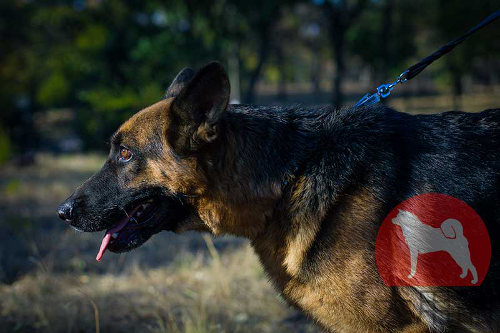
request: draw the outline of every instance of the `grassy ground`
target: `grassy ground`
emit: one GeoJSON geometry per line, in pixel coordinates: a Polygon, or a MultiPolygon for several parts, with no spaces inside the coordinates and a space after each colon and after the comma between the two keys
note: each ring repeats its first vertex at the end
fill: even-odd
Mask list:
{"type": "Polygon", "coordinates": [[[54,332],[235,332],[318,332],[315,328],[289,308],[271,287],[248,243],[244,240],[226,237],[214,239],[200,234],[175,235],[165,232],[157,235],[142,247],[130,253],[118,255],[107,253],[100,264],[94,260],[102,235],[77,233],[56,218],[55,208],[75,187],[98,169],[105,157],[94,155],[80,155],[62,156],[38,155],[36,165],[21,169],[9,164],[0,169],[0,311],[0,332],[29,332],[33,331],[54,332]]]}

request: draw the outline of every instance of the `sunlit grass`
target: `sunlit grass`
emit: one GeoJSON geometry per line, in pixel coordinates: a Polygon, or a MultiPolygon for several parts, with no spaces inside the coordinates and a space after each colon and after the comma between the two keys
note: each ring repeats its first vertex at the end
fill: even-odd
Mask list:
{"type": "Polygon", "coordinates": [[[55,273],[45,267],[38,268],[35,272],[26,275],[11,285],[3,285],[0,290],[3,317],[15,317],[20,328],[32,327],[52,331],[65,331],[70,327],[92,329],[95,322],[95,312],[92,302],[96,305],[99,314],[101,330],[106,331],[130,328],[155,332],[220,332],[249,331],[274,332],[280,330],[280,321],[289,311],[264,278],[259,263],[248,244],[221,255],[219,259],[211,258],[205,261],[202,255],[183,253],[179,254],[186,264],[182,266],[174,265],[154,269],[142,267],[136,262],[127,274],[83,274],[55,273]]]}

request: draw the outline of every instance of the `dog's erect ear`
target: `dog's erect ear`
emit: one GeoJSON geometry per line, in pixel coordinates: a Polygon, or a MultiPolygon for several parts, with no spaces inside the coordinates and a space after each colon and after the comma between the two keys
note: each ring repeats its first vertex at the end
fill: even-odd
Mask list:
{"type": "Polygon", "coordinates": [[[166,98],[176,97],[181,91],[188,83],[194,75],[194,71],[190,68],[184,68],[179,72],[166,91],[165,95],[165,99],[166,98]]]}
{"type": "Polygon", "coordinates": [[[230,85],[226,72],[222,66],[217,62],[213,62],[200,69],[173,100],[171,109],[173,121],[167,133],[169,141],[179,153],[185,153],[195,151],[204,144],[214,141],[218,134],[219,126],[218,122],[226,109],[229,101],[230,91],[230,85]]]}

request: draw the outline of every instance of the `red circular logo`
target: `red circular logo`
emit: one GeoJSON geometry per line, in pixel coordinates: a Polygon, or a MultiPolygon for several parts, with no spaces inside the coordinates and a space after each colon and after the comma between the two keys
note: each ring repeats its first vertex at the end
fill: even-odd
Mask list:
{"type": "Polygon", "coordinates": [[[391,286],[479,286],[485,277],[489,267],[491,255],[491,245],[487,229],[480,216],[469,206],[464,202],[451,196],[435,193],[429,193],[412,197],[402,202],[391,211],[383,222],[377,236],[375,250],[376,262],[379,273],[385,284],[391,286]]]}

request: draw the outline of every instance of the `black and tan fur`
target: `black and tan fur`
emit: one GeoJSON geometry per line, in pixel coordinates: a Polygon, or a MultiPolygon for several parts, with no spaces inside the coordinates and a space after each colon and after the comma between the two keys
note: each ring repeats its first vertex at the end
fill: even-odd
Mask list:
{"type": "Polygon", "coordinates": [[[66,210],[71,206],[70,224],[88,232],[113,227],[121,211],[130,209],[132,203],[153,196],[161,208],[161,223],[137,236],[130,244],[117,245],[112,250],[118,252],[138,246],[159,230],[179,232],[190,230],[207,231],[215,235],[230,234],[249,238],[273,284],[289,303],[299,308],[325,329],[334,332],[498,332],[500,318],[498,293],[500,249],[498,244],[500,216],[500,110],[490,110],[475,114],[459,112],[414,116],[397,112],[384,106],[347,110],[336,110],[329,108],[288,108],[229,105],[229,84],[224,68],[213,62],[194,74],[190,69],[181,72],[168,90],[165,99],[139,112],[123,124],[113,137],[110,155],[102,170],[78,189],[62,206],[66,210]],[[492,242],[491,270],[480,287],[446,288],[386,287],[377,273],[374,254],[375,240],[380,224],[392,208],[408,197],[427,192],[445,193],[465,201],[479,213],[487,225],[492,242]],[[132,150],[133,158],[127,163],[117,162],[116,157],[121,145],[132,150]]]}

